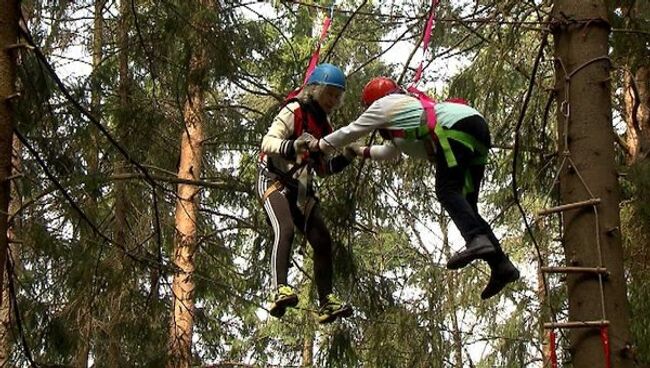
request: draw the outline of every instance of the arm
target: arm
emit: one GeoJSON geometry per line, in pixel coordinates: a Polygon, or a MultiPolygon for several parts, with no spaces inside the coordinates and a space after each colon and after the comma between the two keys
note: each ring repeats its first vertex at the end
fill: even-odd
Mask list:
{"type": "Polygon", "coordinates": [[[398,148],[394,146],[393,142],[389,141],[382,145],[362,146],[351,145],[345,148],[346,149],[346,153],[338,155],[328,160],[318,160],[315,166],[315,168],[317,175],[322,177],[338,173],[345,169],[353,160],[354,155],[371,159],[377,161],[384,161],[395,160],[399,158],[401,152],[398,148]],[[348,153],[348,148],[352,152],[348,153]]]}
{"type": "Polygon", "coordinates": [[[384,161],[395,160],[399,158],[401,151],[394,145],[392,141],[389,141],[382,145],[364,146],[362,153],[363,157],[378,161],[384,161]]]}
{"type": "Polygon", "coordinates": [[[294,122],[294,111],[299,108],[299,104],[295,102],[284,106],[274,119],[267,133],[263,138],[261,146],[261,151],[268,154],[277,154],[286,159],[295,160],[296,156],[296,153],[293,140],[289,138],[293,136],[294,122]]]}
{"type": "Polygon", "coordinates": [[[321,155],[314,166],[317,175],[321,177],[327,176],[338,173],[345,169],[352,161],[352,159],[347,157],[344,153],[336,156],[326,159],[321,155]]]}
{"type": "Polygon", "coordinates": [[[375,129],[384,127],[388,120],[384,105],[379,100],[374,103],[360,116],[353,122],[346,126],[339,129],[323,138],[319,142],[319,149],[327,153],[330,153],[340,149],[347,145],[368,134],[375,129]]]}

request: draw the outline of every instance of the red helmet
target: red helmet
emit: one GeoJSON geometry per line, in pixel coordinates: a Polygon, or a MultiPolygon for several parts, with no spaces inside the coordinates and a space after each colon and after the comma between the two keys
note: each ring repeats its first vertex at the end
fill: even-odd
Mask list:
{"type": "Polygon", "coordinates": [[[387,77],[376,77],[371,80],[367,83],[363,89],[362,96],[362,103],[367,107],[371,105],[375,101],[399,89],[399,85],[393,80],[387,77]]]}

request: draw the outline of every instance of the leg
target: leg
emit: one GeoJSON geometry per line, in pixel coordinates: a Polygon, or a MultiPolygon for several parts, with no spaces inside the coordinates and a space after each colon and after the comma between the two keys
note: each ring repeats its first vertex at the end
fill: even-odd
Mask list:
{"type": "Polygon", "coordinates": [[[480,165],[474,165],[470,170],[475,190],[467,195],[468,201],[475,211],[486,232],[485,233],[496,248],[496,253],[492,256],[486,259],[491,271],[488,283],[481,294],[481,299],[487,299],[497,294],[509,283],[516,281],[519,277],[519,272],[503,251],[500,244],[491,227],[480,215],[478,209],[478,195],[486,166],[480,165]]]}
{"type": "Polygon", "coordinates": [[[481,233],[486,235],[497,249],[497,255],[504,255],[499,241],[488,222],[480,215],[478,208],[478,200],[480,189],[484,175],[485,169],[485,165],[474,165],[469,168],[474,187],[472,192],[466,195],[467,200],[474,211],[481,226],[481,233]]]}
{"type": "MultiPolygon", "coordinates": [[[[314,277],[317,287],[320,305],[318,319],[320,323],[329,323],[340,317],[347,317],[351,316],[353,312],[352,307],[341,302],[332,292],[332,277],[333,273],[332,252],[332,242],[330,234],[322,218],[318,204],[315,204],[308,216],[305,231],[305,235],[313,249],[314,254],[313,258],[314,264],[314,277]]],[[[300,225],[299,229],[304,229],[300,225]]]]}
{"type": "Polygon", "coordinates": [[[300,218],[296,222],[296,226],[303,232],[307,239],[313,250],[314,276],[319,298],[321,304],[332,291],[332,277],[333,273],[332,250],[332,242],[330,234],[322,218],[318,204],[316,204],[311,211],[308,217],[306,229],[304,226],[304,216],[300,218]]]}
{"type": "Polygon", "coordinates": [[[466,176],[469,169],[473,154],[468,148],[457,142],[449,142],[458,163],[455,167],[449,168],[442,152],[437,155],[436,172],[436,193],[439,200],[466,241],[466,249],[454,254],[447,263],[447,269],[457,269],[462,268],[476,259],[486,259],[496,253],[496,247],[487,236],[489,230],[477,210],[477,189],[480,184],[480,180],[474,182],[474,197],[468,197],[463,192],[466,176]]]}
{"type": "Polygon", "coordinates": [[[264,200],[263,205],[274,233],[274,238],[271,250],[270,264],[272,288],[274,291],[273,302],[268,312],[275,317],[280,317],[285,314],[286,307],[297,305],[298,300],[297,296],[288,285],[287,279],[291,248],[294,234],[294,225],[288,198],[282,192],[275,190],[266,194],[274,181],[263,175],[259,175],[257,188],[259,197],[264,200]]]}
{"type": "Polygon", "coordinates": [[[469,242],[478,234],[482,232],[482,224],[477,217],[477,213],[466,197],[463,193],[463,189],[465,181],[465,168],[464,164],[472,154],[470,150],[459,143],[452,141],[450,143],[459,165],[451,168],[447,164],[444,155],[439,147],[436,157],[435,190],[437,198],[443,207],[447,212],[465,240],[469,242]]]}
{"type": "Polygon", "coordinates": [[[291,215],[287,199],[281,192],[275,191],[266,198],[263,205],[271,223],[274,234],[274,239],[271,250],[271,273],[272,285],[275,290],[281,284],[287,284],[288,264],[289,266],[291,247],[294,234],[294,224],[291,215]]]}

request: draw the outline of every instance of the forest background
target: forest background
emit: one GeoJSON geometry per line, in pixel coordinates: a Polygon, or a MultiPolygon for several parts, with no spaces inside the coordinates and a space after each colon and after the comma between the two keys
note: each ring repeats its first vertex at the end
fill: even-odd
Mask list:
{"type": "MultiPolygon", "coordinates": [[[[570,292],[562,276],[543,278],[542,265],[566,265],[562,222],[556,217],[541,219],[535,215],[540,209],[560,204],[557,172],[562,165],[562,115],[566,106],[558,90],[557,28],[562,1],[441,1],[428,55],[417,51],[431,1],[339,1],[335,4],[313,1],[281,2],[194,0],[1,1],[0,44],[17,63],[14,76],[0,73],[0,81],[20,93],[3,93],[10,116],[11,173],[2,177],[9,197],[4,218],[8,236],[0,321],[0,367],[192,367],[550,367],[551,354],[544,322],[568,320],[570,292]],[[433,195],[433,169],[428,163],[405,159],[387,165],[358,160],[341,174],[319,181],[323,210],[335,242],[335,290],[355,307],[354,318],[326,326],[316,324],[309,248],[297,237],[291,277],[301,296],[300,306],[280,321],[267,316],[271,231],[254,191],[258,146],[284,96],[301,83],[324,16],[332,14],[333,24],[321,51],[321,59],[341,66],[349,77],[344,106],[332,117],[335,127],[347,124],[363,111],[359,103],[362,86],[373,76],[389,75],[407,84],[422,57],[426,67],[421,85],[437,98],[464,97],[489,120],[494,144],[482,197],[482,213],[493,224],[512,260],[525,271],[525,277],[488,302],[477,297],[489,274],[481,265],[456,273],[443,268],[448,256],[463,245],[433,195]]],[[[629,307],[629,334],[610,334],[614,354],[625,355],[634,367],[650,365],[650,163],[650,4],[646,1],[589,1],[589,7],[604,9],[607,22],[612,115],[608,128],[587,132],[611,136],[620,198],[613,207],[621,213],[620,228],[606,230],[622,234],[625,293],[629,307]]],[[[582,366],[569,333],[558,331],[558,357],[562,366],[582,366]]],[[[580,23],[583,38],[588,38],[594,21],[580,23]]],[[[587,252],[594,252],[593,240],[581,239],[587,252]]]]}

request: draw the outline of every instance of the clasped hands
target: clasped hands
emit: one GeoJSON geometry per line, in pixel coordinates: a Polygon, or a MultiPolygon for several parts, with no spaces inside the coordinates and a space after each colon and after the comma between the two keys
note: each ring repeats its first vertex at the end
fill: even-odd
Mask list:
{"type": "MultiPolygon", "coordinates": [[[[321,151],[322,144],[321,140],[308,133],[304,133],[296,139],[293,143],[296,154],[300,155],[309,152],[314,152],[321,151]]],[[[344,147],[343,152],[344,156],[350,160],[357,156],[361,157],[363,154],[364,147],[356,143],[352,143],[344,147]]]]}

